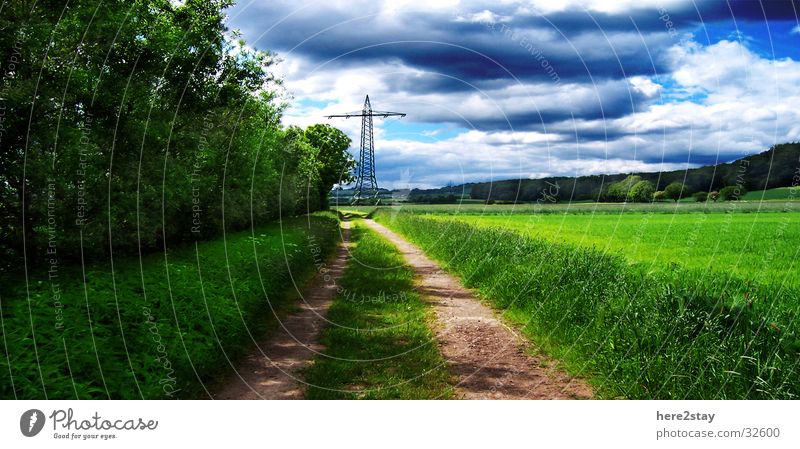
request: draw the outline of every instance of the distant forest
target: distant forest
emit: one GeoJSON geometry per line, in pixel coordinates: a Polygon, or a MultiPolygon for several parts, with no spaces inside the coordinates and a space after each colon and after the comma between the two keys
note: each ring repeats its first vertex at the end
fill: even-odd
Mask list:
{"type": "Polygon", "coordinates": [[[714,192],[729,186],[738,186],[748,191],[762,190],[790,186],[797,182],[800,168],[800,143],[796,142],[776,145],[764,152],[727,163],[690,169],[648,173],[630,173],[573,177],[550,177],[538,179],[518,179],[468,184],[425,190],[413,189],[407,199],[412,202],[440,202],[460,198],[462,194],[467,194],[473,199],[513,202],[547,201],[551,202],[574,201],[619,201],[627,199],[614,192],[627,185],[628,180],[650,183],[655,191],[662,191],[673,182],[683,184],[684,188],[681,196],[686,197],[698,192],[714,192]]]}

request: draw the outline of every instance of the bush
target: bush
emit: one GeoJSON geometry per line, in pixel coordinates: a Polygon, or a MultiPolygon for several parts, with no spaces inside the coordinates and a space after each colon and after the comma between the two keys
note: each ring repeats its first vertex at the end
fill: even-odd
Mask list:
{"type": "Polygon", "coordinates": [[[713,202],[717,202],[718,198],[719,200],[719,195],[720,195],[718,191],[711,191],[708,195],[708,199],[712,200],[713,202]]]}
{"type": "Polygon", "coordinates": [[[692,196],[694,197],[696,202],[706,202],[708,199],[708,193],[703,191],[699,191],[701,192],[697,192],[692,196]]]}
{"type": "Polygon", "coordinates": [[[653,201],[662,201],[667,198],[664,191],[655,191],[653,194],[653,201]]]}

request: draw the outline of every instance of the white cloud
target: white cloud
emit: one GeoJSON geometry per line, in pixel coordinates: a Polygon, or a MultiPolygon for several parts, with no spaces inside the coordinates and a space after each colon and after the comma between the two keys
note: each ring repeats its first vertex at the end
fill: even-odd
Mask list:
{"type": "Polygon", "coordinates": [[[792,34],[800,34],[800,24],[798,24],[789,32],[792,34]]]}
{"type": "MultiPolygon", "coordinates": [[[[665,54],[654,51],[679,42],[664,32],[646,36],[616,31],[577,33],[564,40],[553,29],[514,27],[548,57],[556,69],[562,67],[554,55],[577,54],[583,59],[606,61],[609,66],[623,63],[612,59],[614,53],[623,61],[631,61],[645,37],[658,63],[665,56],[671,70],[658,77],[634,76],[624,79],[599,75],[589,82],[565,75],[559,84],[546,80],[486,77],[470,90],[429,88],[439,81],[452,81],[452,73],[440,73],[412,67],[389,55],[382,60],[351,58],[342,64],[332,61],[313,61],[291,51],[280,55],[285,61],[278,66],[286,79],[286,88],[296,96],[284,118],[284,123],[305,126],[324,121],[345,130],[357,147],[361,124],[359,118],[326,120],[325,115],[360,110],[365,94],[369,94],[376,109],[408,111],[403,121],[428,124],[414,136],[388,133],[385,120],[375,121],[378,180],[385,187],[430,187],[481,180],[554,175],[573,175],[681,169],[690,154],[726,160],[759,151],[777,142],[800,139],[800,90],[800,62],[790,59],[767,60],[737,40],[701,45],[688,37],[665,54]],[[635,106],[637,112],[619,117],[593,118],[600,102],[606,112],[635,106]],[[430,124],[449,122],[468,130],[456,136],[430,128],[430,124]],[[525,117],[531,127],[514,130],[503,119],[525,117]],[[548,116],[546,132],[537,114],[548,116]],[[561,120],[572,112],[576,120],[561,120]]],[[[625,0],[618,2],[533,0],[529,2],[500,1],[494,4],[463,2],[382,2],[329,0],[298,12],[313,17],[333,11],[376,17],[375,24],[390,37],[408,38],[396,30],[408,28],[407,12],[422,12],[433,27],[437,23],[453,26],[452,20],[464,22],[504,22],[515,9],[531,7],[542,12],[584,8],[591,12],[617,14],[640,8],[658,9],[662,1],[625,0]],[[428,5],[441,7],[429,14],[428,5]]],[[[473,42],[516,49],[524,62],[534,66],[537,62],[531,53],[517,48],[520,42],[487,31],[473,42]]],[[[420,39],[452,38],[431,26],[421,31],[420,39]]],[[[665,1],[662,6],[668,10],[677,3],[665,1]]],[[[427,65],[447,72],[447,65],[427,65]]],[[[800,25],[791,31],[800,35],[800,25]]]]}

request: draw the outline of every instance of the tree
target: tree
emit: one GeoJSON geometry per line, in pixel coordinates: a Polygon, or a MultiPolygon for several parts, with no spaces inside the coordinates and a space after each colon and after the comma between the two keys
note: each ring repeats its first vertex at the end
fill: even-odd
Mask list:
{"type": "Polygon", "coordinates": [[[673,182],[665,187],[664,191],[665,197],[671,199],[676,202],[689,194],[688,190],[686,188],[682,183],[678,182],[673,182]]]}
{"type": "Polygon", "coordinates": [[[639,181],[631,188],[628,194],[628,198],[632,201],[637,202],[648,202],[652,201],[655,190],[655,186],[649,181],[639,181]]]}
{"type": "Polygon", "coordinates": [[[748,191],[742,186],[736,186],[729,186],[725,187],[719,191],[719,197],[724,201],[733,201],[740,200],[748,191]]]}
{"type": "Polygon", "coordinates": [[[695,198],[696,202],[706,202],[708,199],[708,193],[704,191],[698,191],[700,192],[696,192],[693,196],[695,198]]]}
{"type": "Polygon", "coordinates": [[[641,176],[635,175],[630,175],[623,180],[618,182],[610,183],[606,191],[606,198],[611,201],[628,201],[633,186],[641,182],[642,180],[641,176]]]}
{"type": "Polygon", "coordinates": [[[665,199],[665,192],[663,191],[657,191],[653,193],[653,201],[661,201],[665,199]]]}
{"type": "Polygon", "coordinates": [[[309,127],[305,130],[304,134],[309,144],[318,149],[318,156],[321,166],[319,174],[320,178],[318,189],[320,197],[320,204],[324,206],[327,201],[327,196],[335,184],[346,184],[354,180],[352,171],[356,164],[355,160],[347,150],[351,144],[351,140],[343,131],[326,124],[317,124],[309,127]]]}
{"type": "Polygon", "coordinates": [[[142,254],[178,241],[213,238],[226,230],[233,230],[319,208],[320,191],[330,189],[332,176],[322,179],[327,172],[349,171],[348,163],[335,160],[350,143],[338,130],[323,127],[318,131],[284,130],[280,123],[282,111],[277,80],[271,70],[276,61],[273,54],[251,48],[225,27],[225,10],[232,0],[104,0],[100,9],[97,2],[69,2],[69,7],[55,7],[56,2],[9,2],[0,9],[0,78],[0,222],[0,250],[7,256],[0,264],[0,272],[46,262],[44,256],[50,234],[59,237],[59,259],[94,260],[114,254],[142,254]]]}

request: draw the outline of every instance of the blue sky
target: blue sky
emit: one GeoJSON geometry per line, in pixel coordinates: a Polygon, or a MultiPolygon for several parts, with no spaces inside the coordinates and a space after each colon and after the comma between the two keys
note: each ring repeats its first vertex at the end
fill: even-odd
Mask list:
{"type": "Polygon", "coordinates": [[[734,159],[764,150],[776,143],[800,140],[800,6],[797,1],[739,1],[630,0],[424,1],[242,1],[228,11],[230,28],[240,30],[250,46],[276,52],[282,60],[275,71],[284,78],[290,105],[283,122],[303,126],[326,121],[349,133],[357,150],[361,123],[356,119],[325,120],[327,114],[359,110],[367,93],[375,109],[405,112],[407,117],[375,120],[378,182],[389,188],[436,187],[453,183],[550,176],[669,170],[734,159]]]}

